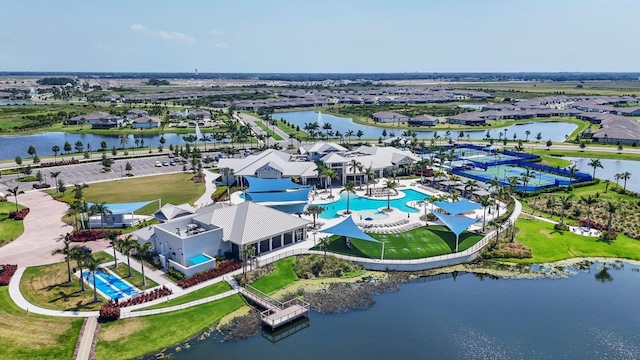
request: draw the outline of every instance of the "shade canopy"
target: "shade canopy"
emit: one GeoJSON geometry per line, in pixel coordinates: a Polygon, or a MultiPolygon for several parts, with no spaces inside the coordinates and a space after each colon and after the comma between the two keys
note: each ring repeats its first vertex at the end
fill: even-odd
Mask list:
{"type": "Polygon", "coordinates": [[[249,182],[249,186],[248,193],[262,192],[266,192],[283,191],[291,189],[310,188],[306,186],[292,182],[290,178],[276,179],[265,179],[249,176],[245,176],[245,179],[249,182]]]}
{"type": "Polygon", "coordinates": [[[442,201],[434,202],[434,205],[453,215],[456,215],[480,209],[483,207],[476,203],[470,201],[466,199],[462,199],[455,202],[442,201]]]}
{"type": "Polygon", "coordinates": [[[445,226],[451,230],[457,237],[469,227],[473,224],[479,220],[466,217],[462,216],[456,216],[448,215],[434,211],[433,213],[437,218],[443,222],[445,226]]]}
{"type": "Polygon", "coordinates": [[[321,232],[344,236],[356,239],[370,241],[378,243],[382,243],[380,241],[373,238],[365,233],[357,226],[353,220],[352,216],[350,216],[338,224],[333,226],[326,229],[321,230],[321,232]]]}
{"type": "MultiPolygon", "coordinates": [[[[105,204],[105,205],[113,215],[125,214],[132,213],[137,210],[157,200],[152,200],[150,201],[137,202],[125,203],[121,203],[105,204]]],[[[95,203],[87,203],[87,206],[91,207],[95,203]]]]}
{"type": "Polygon", "coordinates": [[[291,191],[262,192],[253,192],[249,191],[246,195],[248,200],[259,203],[264,202],[290,202],[295,201],[304,202],[308,201],[308,195],[312,188],[304,188],[300,189],[291,191]]]}

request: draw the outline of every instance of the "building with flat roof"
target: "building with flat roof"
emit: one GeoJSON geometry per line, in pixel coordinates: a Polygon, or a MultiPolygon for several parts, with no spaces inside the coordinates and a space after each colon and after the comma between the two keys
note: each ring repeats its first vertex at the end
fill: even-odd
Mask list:
{"type": "Polygon", "coordinates": [[[381,122],[385,123],[390,122],[405,122],[409,120],[409,117],[405,115],[394,112],[386,111],[381,111],[372,114],[371,117],[374,121],[375,122],[381,122]]]}

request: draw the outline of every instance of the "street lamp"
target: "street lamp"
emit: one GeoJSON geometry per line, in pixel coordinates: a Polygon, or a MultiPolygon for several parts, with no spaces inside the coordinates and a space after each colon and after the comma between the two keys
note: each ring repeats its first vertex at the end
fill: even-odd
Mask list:
{"type": "Polygon", "coordinates": [[[314,247],[316,244],[316,237],[317,233],[316,231],[312,231],[312,232],[314,239],[314,247]]]}

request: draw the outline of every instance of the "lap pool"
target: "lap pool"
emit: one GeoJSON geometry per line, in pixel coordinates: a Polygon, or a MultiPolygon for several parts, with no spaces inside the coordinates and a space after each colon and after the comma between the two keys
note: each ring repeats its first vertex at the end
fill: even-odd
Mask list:
{"type": "MultiPolygon", "coordinates": [[[[375,210],[383,207],[387,208],[387,201],[386,197],[378,199],[373,199],[361,197],[351,193],[349,203],[350,210],[356,211],[362,213],[363,217],[371,217],[376,220],[375,210]]],[[[407,203],[413,201],[422,201],[430,195],[411,189],[399,190],[399,194],[405,194],[402,198],[390,200],[390,206],[404,212],[411,213],[418,213],[418,209],[408,206],[407,203]]],[[[321,205],[327,209],[319,215],[320,218],[327,219],[339,218],[338,212],[342,210],[346,210],[347,195],[344,191],[337,202],[321,205]]]]}
{"type": "MultiPolygon", "coordinates": [[[[124,298],[126,296],[131,296],[139,292],[139,290],[127,284],[121,279],[113,274],[102,271],[96,271],[95,277],[97,289],[112,300],[124,298]]],[[[93,287],[93,274],[89,272],[82,273],[84,278],[91,287],[93,287]]]]}

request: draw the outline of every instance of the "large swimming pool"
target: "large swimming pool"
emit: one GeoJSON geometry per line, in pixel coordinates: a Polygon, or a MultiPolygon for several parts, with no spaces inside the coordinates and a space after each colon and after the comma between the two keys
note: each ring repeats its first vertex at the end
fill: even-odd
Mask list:
{"type": "MultiPolygon", "coordinates": [[[[421,201],[430,196],[429,195],[412,189],[408,189],[404,190],[400,190],[400,193],[404,193],[404,197],[390,201],[390,206],[404,212],[415,213],[419,210],[408,206],[405,203],[412,201],[421,201]]],[[[358,211],[365,210],[376,210],[383,207],[387,207],[387,198],[372,199],[360,197],[352,193],[351,192],[349,206],[350,210],[358,211]]],[[[328,208],[318,216],[324,219],[331,219],[339,217],[337,212],[341,210],[346,210],[347,196],[346,191],[341,194],[339,201],[321,206],[328,208]]]]}

